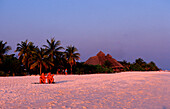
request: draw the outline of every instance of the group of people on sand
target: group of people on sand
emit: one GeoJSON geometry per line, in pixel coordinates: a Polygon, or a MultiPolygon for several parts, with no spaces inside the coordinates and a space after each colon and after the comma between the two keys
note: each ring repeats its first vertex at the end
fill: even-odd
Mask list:
{"type": "Polygon", "coordinates": [[[54,82],[54,77],[53,79],[54,74],[52,75],[50,71],[47,76],[46,78],[46,75],[43,73],[41,74],[40,79],[40,84],[45,84],[46,83],[46,79],[47,79],[47,83],[51,84],[52,83],[54,82]]]}
{"type": "Polygon", "coordinates": [[[68,73],[67,74],[67,69],[62,69],[64,70],[58,69],[56,74],[59,75],[59,74],[63,74],[67,75],[68,73]]]}

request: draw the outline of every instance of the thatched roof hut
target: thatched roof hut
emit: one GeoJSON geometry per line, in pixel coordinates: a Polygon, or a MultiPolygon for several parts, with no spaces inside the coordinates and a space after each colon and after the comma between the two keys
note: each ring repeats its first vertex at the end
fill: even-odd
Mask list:
{"type": "Polygon", "coordinates": [[[115,69],[119,68],[120,69],[124,67],[118,62],[118,61],[113,58],[112,57],[110,54],[105,55],[101,50],[97,55],[89,58],[85,63],[85,64],[92,65],[104,65],[105,62],[108,61],[110,62],[113,69],[115,69]]]}

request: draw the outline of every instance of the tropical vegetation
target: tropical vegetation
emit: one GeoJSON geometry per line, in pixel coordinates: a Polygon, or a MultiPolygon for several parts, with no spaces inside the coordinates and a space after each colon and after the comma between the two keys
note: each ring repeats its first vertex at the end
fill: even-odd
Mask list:
{"type": "MultiPolygon", "coordinates": [[[[59,40],[57,41],[53,38],[49,39],[51,40],[46,40],[47,44],[46,44],[41,47],[35,46],[33,42],[29,42],[28,40],[22,41],[21,42],[17,44],[17,47],[15,51],[18,54],[7,54],[10,49],[11,51],[11,47],[7,45],[7,42],[0,41],[0,76],[12,76],[29,75],[36,74],[34,75],[40,74],[43,72],[45,73],[50,72],[54,74],[64,74],[65,70],[68,69],[68,74],[82,74],[103,73],[112,73],[116,72],[111,68],[111,64],[108,60],[102,66],[98,65],[88,65],[83,63],[85,62],[77,62],[80,58],[80,53],[78,53],[78,49],[74,46],[70,45],[65,48],[61,46],[61,42],[59,40]]],[[[139,58],[140,59],[136,59],[134,63],[131,63],[124,60],[124,61],[120,62],[124,67],[124,71],[152,71],[159,70],[159,69],[154,62],[152,62],[146,63],[143,59],[139,58]]]]}
{"type": "Polygon", "coordinates": [[[124,71],[156,71],[160,70],[153,61],[149,62],[150,63],[145,62],[142,58],[139,58],[134,61],[136,62],[131,63],[124,60],[125,61],[120,62],[124,67],[124,71]]]}
{"type": "Polygon", "coordinates": [[[75,47],[73,46],[67,46],[67,48],[65,52],[64,51],[66,59],[68,63],[70,66],[70,71],[72,75],[72,69],[73,65],[77,64],[76,63],[76,59],[78,61],[80,58],[80,54],[76,52],[79,50],[75,47]]]}
{"type": "Polygon", "coordinates": [[[10,49],[11,51],[11,47],[6,45],[8,43],[6,42],[3,43],[3,41],[0,41],[0,63],[2,63],[4,56],[4,54],[8,52],[10,49]]]}

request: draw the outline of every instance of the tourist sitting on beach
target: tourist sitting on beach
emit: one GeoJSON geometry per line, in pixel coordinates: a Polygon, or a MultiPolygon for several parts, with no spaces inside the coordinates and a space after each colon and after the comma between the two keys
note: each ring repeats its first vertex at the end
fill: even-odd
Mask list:
{"type": "Polygon", "coordinates": [[[41,83],[45,84],[46,82],[46,78],[43,72],[40,77],[40,85],[41,83]]]}
{"type": "Polygon", "coordinates": [[[47,77],[47,81],[49,84],[54,82],[54,77],[53,79],[54,74],[52,75],[51,76],[51,72],[49,72],[47,77]]]}

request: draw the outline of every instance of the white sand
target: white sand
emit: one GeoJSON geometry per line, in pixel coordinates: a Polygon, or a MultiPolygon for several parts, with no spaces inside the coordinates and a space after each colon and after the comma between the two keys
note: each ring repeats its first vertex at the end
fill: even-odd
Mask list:
{"type": "Polygon", "coordinates": [[[0,108],[4,109],[15,108],[25,109],[26,108],[51,108],[60,109],[64,108],[71,109],[95,109],[93,108],[100,109],[124,109],[122,108],[133,109],[135,108],[140,109],[170,109],[170,72],[123,72],[125,73],[109,74],[104,74],[84,75],[78,76],[80,75],[59,75],[54,77],[56,84],[32,84],[39,81],[39,76],[11,77],[0,77],[0,108]]]}

